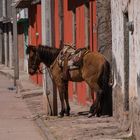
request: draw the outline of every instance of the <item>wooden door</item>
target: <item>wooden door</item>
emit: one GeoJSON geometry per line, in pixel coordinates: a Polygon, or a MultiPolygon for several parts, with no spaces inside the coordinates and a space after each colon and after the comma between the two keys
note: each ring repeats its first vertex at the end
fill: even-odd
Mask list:
{"type": "MultiPolygon", "coordinates": [[[[28,36],[29,34],[29,39],[28,43],[31,45],[39,46],[37,45],[41,44],[42,39],[41,28],[41,4],[34,4],[36,5],[31,5],[29,9],[29,32],[28,36]]],[[[32,81],[37,84],[42,85],[42,74],[39,74],[38,72],[38,74],[31,76],[32,81]]]]}

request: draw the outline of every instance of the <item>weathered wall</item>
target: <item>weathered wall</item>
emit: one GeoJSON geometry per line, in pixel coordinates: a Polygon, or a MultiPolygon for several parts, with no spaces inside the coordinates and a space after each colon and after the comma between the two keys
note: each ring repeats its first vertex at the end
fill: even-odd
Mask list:
{"type": "Polygon", "coordinates": [[[124,67],[125,59],[124,55],[127,50],[123,49],[125,48],[124,43],[124,19],[123,17],[125,12],[128,11],[128,17],[129,21],[133,21],[134,23],[134,31],[132,35],[130,31],[129,34],[129,46],[128,50],[129,54],[129,122],[131,122],[126,124],[129,124],[130,129],[132,125],[133,131],[137,138],[140,137],[139,130],[140,132],[140,106],[139,102],[140,96],[140,62],[139,64],[140,56],[140,27],[140,8],[139,10],[140,1],[138,0],[133,1],[131,0],[113,0],[111,1],[112,21],[112,42],[113,62],[112,60],[114,75],[114,85],[113,89],[114,103],[114,115],[116,116],[122,121],[126,113],[125,111],[124,113],[124,100],[125,94],[124,96],[125,86],[125,75],[126,71],[124,71],[124,67]]]}
{"type": "Polygon", "coordinates": [[[8,19],[9,18],[13,17],[12,16],[12,8],[11,3],[12,5],[12,0],[7,0],[6,4],[7,8],[6,11],[8,19]]]}
{"type": "MultiPolygon", "coordinates": [[[[97,24],[96,22],[97,34],[97,50],[103,54],[107,59],[109,62],[111,66],[112,64],[112,37],[111,20],[111,0],[96,0],[96,16],[97,24]]],[[[103,110],[105,110],[101,113],[106,114],[112,114],[112,91],[110,87],[110,91],[107,92],[105,98],[104,96],[103,110]]]]}
{"type": "Polygon", "coordinates": [[[2,17],[2,0],[0,2],[0,17],[2,17]]]}
{"type": "Polygon", "coordinates": [[[114,101],[114,115],[120,115],[123,109],[122,104],[123,104],[123,100],[120,100],[122,99],[123,99],[123,84],[124,78],[123,80],[124,75],[123,72],[124,74],[123,68],[124,70],[123,63],[123,30],[123,16],[121,12],[122,12],[119,5],[119,1],[112,0],[112,53],[112,66],[114,74],[114,86],[113,91],[114,101]],[[119,98],[120,96],[120,99],[119,98]]]}
{"type": "Polygon", "coordinates": [[[98,50],[106,56],[106,57],[109,61],[111,64],[112,58],[112,54],[111,56],[112,49],[111,51],[112,45],[112,38],[111,21],[111,5],[110,0],[97,0],[96,4],[97,10],[97,28],[98,44],[98,50]]]}

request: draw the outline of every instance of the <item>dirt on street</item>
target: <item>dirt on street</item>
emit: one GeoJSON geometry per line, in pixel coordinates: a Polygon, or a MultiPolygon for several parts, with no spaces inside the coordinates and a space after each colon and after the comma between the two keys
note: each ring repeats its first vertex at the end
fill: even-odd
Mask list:
{"type": "Polygon", "coordinates": [[[68,117],[66,116],[62,118],[58,118],[57,116],[52,116],[50,117],[45,115],[42,110],[42,95],[38,96],[36,96],[29,98],[24,99],[26,102],[28,106],[34,115],[34,119],[41,118],[41,119],[45,124],[46,127],[49,132],[47,133],[51,133],[51,136],[53,136],[53,140],[116,140],[131,139],[126,137],[129,137],[129,132],[123,132],[120,128],[120,124],[114,119],[116,118],[110,117],[105,116],[103,117],[96,117],[88,118],[85,114],[84,116],[78,115],[78,112],[82,111],[86,111],[90,108],[88,107],[84,107],[79,105],[72,102],[70,102],[71,108],[71,115],[68,117]]]}

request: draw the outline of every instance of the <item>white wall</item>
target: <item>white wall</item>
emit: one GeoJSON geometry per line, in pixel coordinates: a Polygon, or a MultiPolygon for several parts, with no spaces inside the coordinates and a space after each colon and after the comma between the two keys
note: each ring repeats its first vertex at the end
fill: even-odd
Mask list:
{"type": "MultiPolygon", "coordinates": [[[[114,83],[115,83],[121,87],[122,92],[123,94],[124,81],[123,83],[124,79],[124,63],[123,59],[124,55],[124,48],[123,41],[124,43],[123,32],[123,18],[122,9],[120,5],[121,5],[121,4],[120,0],[112,0],[111,3],[112,20],[112,52],[113,62],[111,63],[115,63],[114,60],[114,58],[116,62],[115,66],[116,64],[115,70],[116,68],[117,73],[115,73],[115,79],[114,83]],[[118,74],[120,77],[118,78],[118,74]],[[117,80],[118,79],[119,79],[119,81],[117,80]]],[[[114,86],[116,86],[115,84],[114,86]]]]}
{"type": "Polygon", "coordinates": [[[118,117],[122,124],[122,126],[124,125],[130,128],[128,130],[132,130],[138,140],[140,136],[140,119],[139,121],[140,115],[140,6],[140,0],[111,0],[112,20],[112,47],[113,65],[115,76],[114,83],[116,83],[113,87],[113,95],[115,115],[118,117]],[[124,114],[124,99],[123,101],[124,95],[124,90],[125,86],[124,85],[125,81],[124,76],[125,73],[124,68],[124,38],[123,31],[124,33],[123,26],[123,13],[126,9],[128,10],[129,20],[129,21],[133,21],[134,25],[134,31],[132,35],[130,31],[129,34],[129,109],[128,114],[124,114]]]}
{"type": "Polygon", "coordinates": [[[130,32],[129,45],[129,54],[130,58],[129,60],[130,65],[129,74],[130,78],[129,83],[130,89],[129,87],[130,97],[137,96],[137,74],[139,74],[140,75],[140,33],[140,10],[139,6],[140,4],[140,0],[113,0],[111,1],[112,13],[112,49],[113,55],[115,58],[117,67],[117,71],[119,74],[121,78],[122,84],[122,92],[123,94],[124,84],[124,45],[123,26],[123,11],[124,13],[125,9],[128,9],[129,19],[129,21],[133,21],[134,23],[134,31],[133,36],[130,32]]]}

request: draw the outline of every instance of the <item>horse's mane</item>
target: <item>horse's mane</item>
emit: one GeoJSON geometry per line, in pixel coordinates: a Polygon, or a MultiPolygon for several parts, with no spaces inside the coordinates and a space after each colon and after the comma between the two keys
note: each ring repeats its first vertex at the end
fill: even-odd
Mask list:
{"type": "Polygon", "coordinates": [[[26,50],[26,53],[29,54],[31,50],[34,51],[34,50],[38,52],[39,54],[39,56],[42,62],[46,64],[48,66],[50,66],[56,58],[59,53],[61,49],[56,48],[45,45],[40,45],[36,46],[32,45],[29,45],[26,50]]]}
{"type": "Polygon", "coordinates": [[[39,45],[38,49],[39,55],[40,53],[40,57],[44,62],[45,64],[50,65],[51,65],[54,60],[55,60],[59,53],[61,49],[56,48],[43,45],[39,45]]]}

